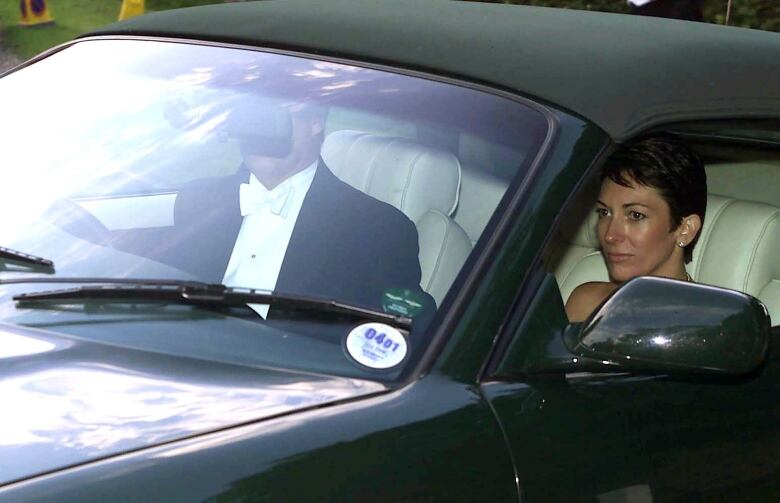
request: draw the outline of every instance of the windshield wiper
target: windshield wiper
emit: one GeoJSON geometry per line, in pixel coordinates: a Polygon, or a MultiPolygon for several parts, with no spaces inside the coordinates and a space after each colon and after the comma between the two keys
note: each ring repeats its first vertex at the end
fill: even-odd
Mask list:
{"type": "Polygon", "coordinates": [[[208,308],[238,307],[248,304],[268,304],[272,306],[348,315],[360,317],[374,321],[390,323],[400,328],[410,330],[412,323],[412,318],[382,312],[327,299],[269,292],[246,288],[228,287],[224,285],[191,281],[119,278],[115,279],[99,278],[59,278],[24,278],[0,279],[0,284],[52,283],[95,284],[95,286],[85,286],[40,292],[24,293],[13,296],[13,300],[22,303],[53,302],[67,300],[95,300],[108,302],[159,303],[175,303],[208,308]]]}
{"type": "Polygon", "coordinates": [[[9,260],[26,265],[45,269],[47,273],[54,273],[54,264],[51,260],[29,254],[8,248],[0,247],[0,259],[9,260]]]}

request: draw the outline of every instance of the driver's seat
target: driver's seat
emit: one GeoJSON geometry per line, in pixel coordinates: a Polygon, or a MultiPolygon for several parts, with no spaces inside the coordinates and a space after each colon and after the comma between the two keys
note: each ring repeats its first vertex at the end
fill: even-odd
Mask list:
{"type": "Polygon", "coordinates": [[[453,154],[403,138],[384,136],[349,130],[332,132],[325,139],[321,152],[323,160],[339,179],[375,198],[392,205],[403,212],[416,225],[419,238],[419,256],[422,275],[421,287],[433,297],[439,305],[472,249],[472,243],[463,229],[450,217],[457,207],[461,180],[461,167],[458,158],[453,154]]]}

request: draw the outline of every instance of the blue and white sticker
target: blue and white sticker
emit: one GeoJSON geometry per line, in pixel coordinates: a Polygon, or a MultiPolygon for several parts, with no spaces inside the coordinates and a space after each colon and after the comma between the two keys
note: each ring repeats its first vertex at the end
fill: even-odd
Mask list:
{"type": "Polygon", "coordinates": [[[348,355],[361,365],[374,369],[389,369],[400,364],[406,356],[408,349],[407,341],[403,334],[394,327],[380,323],[365,323],[354,328],[346,337],[345,348],[348,355]]]}

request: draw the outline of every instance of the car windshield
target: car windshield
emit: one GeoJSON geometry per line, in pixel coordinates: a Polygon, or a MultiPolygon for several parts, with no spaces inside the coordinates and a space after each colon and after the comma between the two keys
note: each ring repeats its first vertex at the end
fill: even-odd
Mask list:
{"type": "Polygon", "coordinates": [[[0,187],[0,246],[53,261],[54,270],[36,269],[8,258],[0,260],[0,279],[88,277],[195,281],[326,300],[414,320],[411,329],[374,319],[287,303],[192,306],[169,300],[139,303],[132,292],[125,301],[96,298],[15,304],[13,295],[75,286],[40,283],[0,285],[0,321],[40,328],[65,335],[166,353],[242,364],[288,368],[340,375],[393,379],[424,350],[439,311],[446,309],[448,292],[458,289],[458,279],[505,194],[524,177],[548,131],[544,115],[522,103],[481,91],[421,77],[291,55],[238,48],[148,40],[86,40],[70,46],[0,79],[0,102],[5,178],[0,187]]]}

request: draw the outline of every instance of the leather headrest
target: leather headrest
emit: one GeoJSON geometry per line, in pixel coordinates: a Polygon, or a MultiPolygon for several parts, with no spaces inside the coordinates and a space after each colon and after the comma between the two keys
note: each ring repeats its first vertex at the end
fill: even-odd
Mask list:
{"type": "Polygon", "coordinates": [[[693,275],[697,281],[738,290],[759,297],[768,283],[780,279],[780,209],[769,205],[747,201],[742,201],[710,195],[704,229],[694,254],[693,275]]]}
{"type": "Polygon", "coordinates": [[[451,153],[398,137],[383,136],[356,131],[344,130],[328,134],[320,152],[325,163],[339,179],[362,191],[403,211],[412,221],[416,221],[429,210],[435,210],[449,216],[457,208],[461,179],[461,167],[458,158],[451,153]]]}

